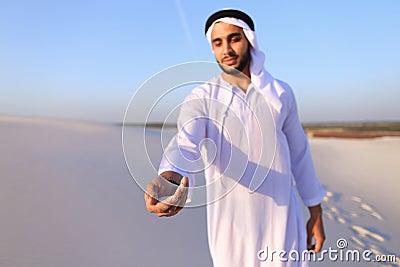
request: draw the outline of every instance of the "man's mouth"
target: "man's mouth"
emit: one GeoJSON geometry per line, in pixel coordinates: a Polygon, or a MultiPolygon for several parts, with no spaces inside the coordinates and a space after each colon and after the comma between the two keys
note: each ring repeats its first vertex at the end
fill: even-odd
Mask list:
{"type": "Polygon", "coordinates": [[[230,66],[236,64],[237,60],[237,57],[228,57],[230,58],[226,58],[222,60],[222,62],[225,66],[226,65],[230,66]]]}

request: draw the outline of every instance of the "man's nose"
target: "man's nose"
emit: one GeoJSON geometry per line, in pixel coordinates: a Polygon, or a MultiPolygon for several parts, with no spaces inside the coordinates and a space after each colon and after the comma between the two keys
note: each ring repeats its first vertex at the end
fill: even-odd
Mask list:
{"type": "Polygon", "coordinates": [[[233,50],[229,42],[225,42],[223,45],[223,52],[225,55],[229,55],[233,50]]]}

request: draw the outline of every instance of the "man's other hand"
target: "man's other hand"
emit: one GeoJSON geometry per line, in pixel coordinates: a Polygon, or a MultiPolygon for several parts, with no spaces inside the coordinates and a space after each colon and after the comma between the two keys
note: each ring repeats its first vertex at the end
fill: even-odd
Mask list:
{"type": "Polygon", "coordinates": [[[307,249],[309,250],[313,250],[316,252],[320,252],[322,248],[325,238],[324,228],[322,220],[322,210],[321,205],[315,205],[317,206],[309,207],[310,214],[310,218],[307,223],[307,249]],[[313,238],[315,239],[315,244],[312,244],[313,238]]]}

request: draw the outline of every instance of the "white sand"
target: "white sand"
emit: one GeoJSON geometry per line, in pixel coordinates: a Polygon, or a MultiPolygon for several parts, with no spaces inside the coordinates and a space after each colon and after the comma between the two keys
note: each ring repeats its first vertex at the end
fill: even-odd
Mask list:
{"type": "MultiPolygon", "coordinates": [[[[400,190],[400,138],[355,139],[316,138],[310,140],[311,149],[317,172],[328,193],[324,199],[324,211],[327,237],[326,248],[331,247],[337,249],[336,242],[338,238],[345,238],[349,245],[348,249],[355,249],[362,251],[369,248],[376,254],[396,254],[399,258],[400,238],[400,190]]],[[[349,266],[349,263],[341,262],[324,262],[323,266],[349,266]]],[[[400,266],[399,260],[396,264],[369,263],[368,266],[400,266]]],[[[366,262],[357,264],[357,266],[366,266],[366,262]]]]}
{"type": "MultiPolygon", "coordinates": [[[[172,218],[159,218],[145,211],[143,193],[131,177],[124,162],[121,143],[121,127],[115,126],[80,122],[0,116],[0,213],[0,266],[36,267],[95,266],[212,266],[207,244],[205,208],[189,208],[172,218]]],[[[380,253],[399,255],[400,239],[399,227],[400,217],[400,196],[399,192],[400,164],[400,139],[352,140],[324,139],[312,139],[310,144],[318,173],[328,192],[324,202],[326,230],[328,240],[325,246],[336,248],[336,239],[345,237],[351,248],[364,249],[368,248],[380,253]]],[[[147,158],[138,150],[136,161],[138,166],[147,166],[147,158]]],[[[145,176],[151,176],[154,171],[147,167],[140,171],[145,176]]],[[[324,262],[323,266],[355,265],[324,262]]],[[[140,136],[139,131],[132,129],[130,134],[140,136]]]]}

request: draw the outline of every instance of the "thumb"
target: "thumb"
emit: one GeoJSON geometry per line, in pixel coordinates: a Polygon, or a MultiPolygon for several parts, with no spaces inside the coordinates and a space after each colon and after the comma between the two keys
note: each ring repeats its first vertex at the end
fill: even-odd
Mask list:
{"type": "Polygon", "coordinates": [[[171,204],[176,205],[181,202],[181,201],[184,197],[186,201],[186,198],[188,190],[188,185],[189,185],[187,177],[183,177],[181,180],[180,184],[176,190],[173,196],[170,197],[171,202],[172,200],[171,204]]]}
{"type": "Polygon", "coordinates": [[[314,248],[313,248],[315,252],[320,252],[322,247],[322,241],[317,238],[316,243],[314,246],[314,248]]]}
{"type": "Polygon", "coordinates": [[[180,185],[184,187],[189,187],[189,181],[188,177],[184,176],[181,180],[180,185]]]}
{"type": "Polygon", "coordinates": [[[189,184],[188,179],[187,177],[183,177],[181,180],[180,184],[176,190],[174,194],[178,199],[180,199],[187,193],[189,184]]]}
{"type": "Polygon", "coordinates": [[[183,207],[187,197],[188,191],[188,185],[189,185],[187,177],[183,177],[181,180],[180,184],[177,188],[173,195],[164,200],[163,202],[167,203],[170,205],[181,207],[183,207]]]}

